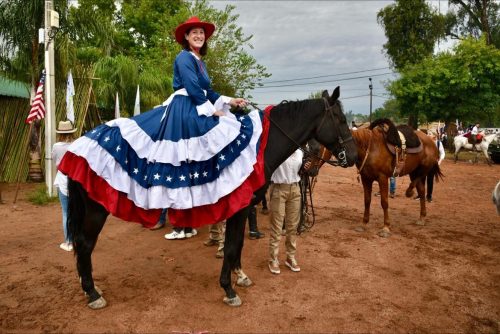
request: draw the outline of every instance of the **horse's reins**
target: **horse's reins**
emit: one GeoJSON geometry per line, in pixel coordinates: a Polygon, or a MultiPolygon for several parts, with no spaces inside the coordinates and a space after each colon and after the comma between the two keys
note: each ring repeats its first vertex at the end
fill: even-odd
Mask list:
{"type": "Polygon", "coordinates": [[[367,147],[364,159],[363,160],[361,166],[357,171],[358,176],[357,177],[358,182],[360,182],[359,177],[360,174],[364,167],[368,157],[370,151],[372,139],[373,133],[372,133],[369,139],[368,147],[367,147]]]}

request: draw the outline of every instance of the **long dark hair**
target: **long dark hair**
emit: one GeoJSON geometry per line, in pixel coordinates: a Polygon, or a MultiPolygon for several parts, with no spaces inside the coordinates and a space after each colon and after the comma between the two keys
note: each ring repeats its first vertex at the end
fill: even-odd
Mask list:
{"type": "MultiPolygon", "coordinates": [[[[199,54],[203,56],[205,56],[207,53],[207,49],[208,49],[207,45],[207,41],[206,38],[203,45],[200,49],[199,54]]],[[[188,51],[192,51],[191,50],[189,43],[186,39],[185,36],[182,42],[182,44],[183,48],[188,51]]],[[[190,31],[196,27],[192,27],[187,30],[186,30],[185,34],[189,34],[190,31]]]]}

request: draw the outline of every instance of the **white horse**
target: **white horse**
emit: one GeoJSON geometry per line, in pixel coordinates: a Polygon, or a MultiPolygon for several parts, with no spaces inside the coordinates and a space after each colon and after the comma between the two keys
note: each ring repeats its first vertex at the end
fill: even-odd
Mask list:
{"type": "Polygon", "coordinates": [[[492,196],[493,203],[495,204],[497,211],[498,215],[500,215],[500,181],[499,181],[493,191],[492,196]]]}
{"type": "MultiPolygon", "coordinates": [[[[500,134],[490,134],[483,137],[481,143],[475,145],[475,151],[479,153],[476,155],[475,161],[476,163],[478,159],[478,155],[481,151],[486,158],[489,165],[491,165],[491,161],[488,155],[488,147],[495,137],[500,134]]],[[[468,143],[468,139],[462,135],[459,135],[454,138],[455,152],[454,154],[455,162],[458,160],[458,154],[461,149],[466,149],[464,150],[472,151],[473,145],[468,143]]]]}

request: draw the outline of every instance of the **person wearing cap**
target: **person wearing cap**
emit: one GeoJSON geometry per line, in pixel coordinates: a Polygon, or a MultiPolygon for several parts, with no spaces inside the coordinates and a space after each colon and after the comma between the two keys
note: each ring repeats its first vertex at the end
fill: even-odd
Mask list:
{"type": "MultiPolygon", "coordinates": [[[[188,128],[192,125],[197,128],[211,127],[213,123],[220,122],[228,131],[221,131],[217,136],[225,136],[230,133],[236,134],[235,130],[241,126],[228,116],[230,106],[244,108],[248,103],[242,98],[232,98],[218,94],[212,88],[207,68],[202,58],[207,52],[207,41],[213,34],[215,30],[215,24],[201,21],[196,17],[191,17],[176,28],[175,35],[176,40],[184,48],[177,56],[174,63],[173,85],[174,93],[167,105],[166,123],[171,124],[173,128],[188,128]],[[186,125],[185,122],[192,123],[186,125]]],[[[190,235],[196,235],[196,228],[188,232],[184,228],[174,227],[173,231],[165,235],[167,240],[183,239],[190,235]]],[[[203,142],[204,147],[197,147],[198,150],[211,150],[210,139],[208,136],[203,142]]],[[[220,140],[213,137],[214,141],[220,140]]]]}
{"type": "MultiPolygon", "coordinates": [[[[58,195],[62,209],[62,223],[64,235],[64,242],[60,244],[60,248],[66,251],[72,251],[73,248],[72,243],[72,237],[71,233],[68,229],[67,223],[68,209],[68,181],[67,176],[58,170],[55,177],[54,185],[58,190],[58,195]]],[[[57,141],[53,146],[51,156],[57,167],[61,161],[62,158],[67,151],[69,146],[74,140],[74,134],[77,129],[73,127],[72,123],[69,121],[60,121],[56,130],[57,136],[57,141]]]]}

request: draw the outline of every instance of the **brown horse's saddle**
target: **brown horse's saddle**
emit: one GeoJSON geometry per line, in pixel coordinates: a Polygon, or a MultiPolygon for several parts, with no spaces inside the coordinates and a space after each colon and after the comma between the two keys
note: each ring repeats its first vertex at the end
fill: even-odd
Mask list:
{"type": "Polygon", "coordinates": [[[423,150],[423,146],[420,140],[411,127],[405,125],[401,125],[397,127],[399,136],[402,144],[401,147],[399,147],[386,141],[387,147],[392,154],[396,156],[394,169],[393,176],[399,176],[404,167],[405,160],[407,154],[413,154],[421,152],[423,150]]]}

